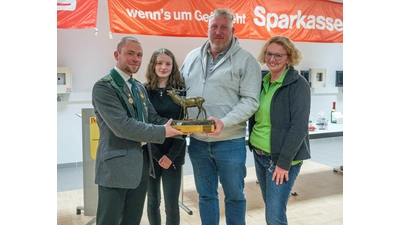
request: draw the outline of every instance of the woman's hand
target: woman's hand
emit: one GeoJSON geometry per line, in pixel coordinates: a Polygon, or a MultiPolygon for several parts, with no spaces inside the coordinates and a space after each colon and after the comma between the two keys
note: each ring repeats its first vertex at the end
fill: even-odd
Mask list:
{"type": "Polygon", "coordinates": [[[280,168],[281,167],[276,166],[275,170],[272,176],[272,181],[276,180],[276,185],[284,183],[283,182],[285,178],[287,182],[289,179],[288,171],[280,168]]]}
{"type": "Polygon", "coordinates": [[[165,155],[163,156],[162,156],[158,162],[161,167],[165,169],[167,169],[172,165],[172,161],[165,155]]]}

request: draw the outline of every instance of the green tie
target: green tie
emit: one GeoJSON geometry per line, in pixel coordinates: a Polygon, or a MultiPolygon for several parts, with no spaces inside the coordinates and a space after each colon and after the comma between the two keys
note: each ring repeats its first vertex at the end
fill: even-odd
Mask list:
{"type": "Polygon", "coordinates": [[[131,89],[134,96],[136,107],[137,107],[138,121],[144,121],[143,118],[142,104],[139,97],[138,92],[136,89],[136,83],[134,79],[131,78],[128,80],[132,85],[131,89]]]}

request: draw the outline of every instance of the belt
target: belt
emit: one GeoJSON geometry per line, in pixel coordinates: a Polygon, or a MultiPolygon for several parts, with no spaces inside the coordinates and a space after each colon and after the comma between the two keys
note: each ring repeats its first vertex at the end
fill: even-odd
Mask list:
{"type": "Polygon", "coordinates": [[[253,150],[259,155],[269,156],[270,158],[271,154],[264,151],[260,149],[253,146],[253,150]]]}

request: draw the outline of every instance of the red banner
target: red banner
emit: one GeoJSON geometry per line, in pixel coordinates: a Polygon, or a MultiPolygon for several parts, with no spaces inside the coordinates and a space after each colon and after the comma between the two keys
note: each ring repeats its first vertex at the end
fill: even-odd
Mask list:
{"type": "Polygon", "coordinates": [[[110,27],[111,32],[115,33],[138,34],[166,36],[207,37],[207,30],[210,14],[217,8],[228,8],[234,13],[236,20],[235,25],[235,35],[239,38],[265,40],[274,35],[284,35],[297,42],[343,43],[343,4],[324,0],[288,0],[284,1],[278,0],[245,0],[237,1],[205,0],[201,1],[195,0],[123,0],[108,0],[110,27]]]}
{"type": "Polygon", "coordinates": [[[98,4],[98,0],[57,0],[57,28],[81,29],[86,28],[96,28],[96,23],[98,4]]]}

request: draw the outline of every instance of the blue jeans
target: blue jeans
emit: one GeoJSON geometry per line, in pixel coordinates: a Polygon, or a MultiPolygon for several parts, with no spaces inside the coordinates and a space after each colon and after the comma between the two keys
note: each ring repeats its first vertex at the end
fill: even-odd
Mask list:
{"type": "Polygon", "coordinates": [[[286,225],[289,223],[287,221],[286,210],[289,198],[296,179],[300,171],[301,167],[303,163],[302,162],[298,164],[291,166],[289,173],[289,181],[284,180],[283,184],[276,185],[276,181],[272,181],[272,176],[276,167],[276,163],[271,163],[270,157],[262,155],[258,155],[254,150],[253,153],[257,179],[259,183],[261,190],[263,199],[265,206],[265,218],[268,225],[286,225]]]}
{"type": "Polygon", "coordinates": [[[244,180],[246,176],[246,153],[245,138],[241,138],[223,141],[213,142],[206,142],[200,141],[191,137],[188,152],[193,166],[194,178],[197,191],[199,195],[199,208],[202,225],[215,225],[219,224],[220,217],[220,213],[218,193],[218,182],[221,183],[225,197],[224,197],[226,225],[245,225],[246,201],[244,194],[244,180]]]}

